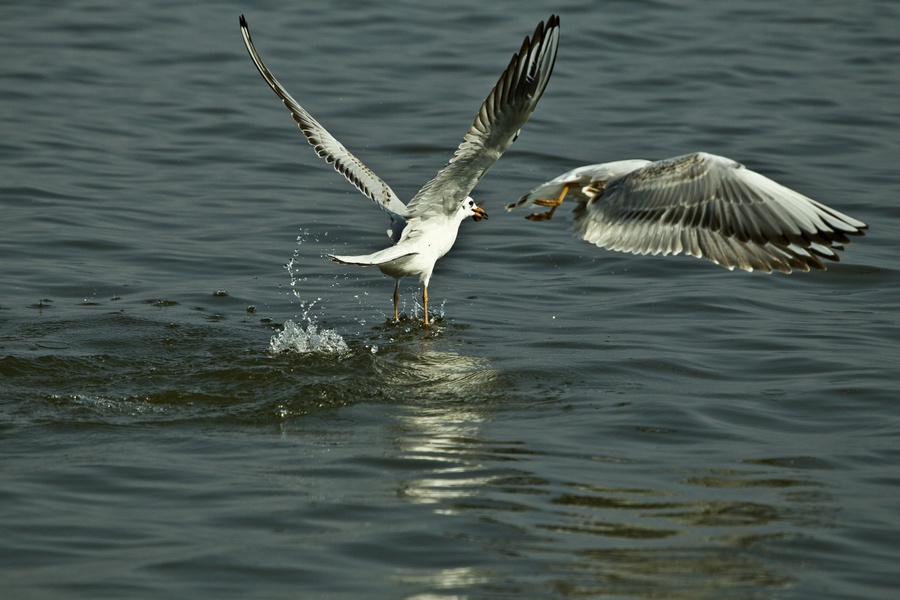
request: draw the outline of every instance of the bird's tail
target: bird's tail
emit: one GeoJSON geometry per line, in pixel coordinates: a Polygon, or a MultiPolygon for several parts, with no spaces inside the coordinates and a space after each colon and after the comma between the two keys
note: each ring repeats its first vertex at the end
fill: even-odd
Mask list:
{"type": "Polygon", "coordinates": [[[397,260],[410,257],[416,254],[398,246],[393,246],[368,255],[325,255],[330,259],[338,263],[362,266],[381,266],[397,260]]]}

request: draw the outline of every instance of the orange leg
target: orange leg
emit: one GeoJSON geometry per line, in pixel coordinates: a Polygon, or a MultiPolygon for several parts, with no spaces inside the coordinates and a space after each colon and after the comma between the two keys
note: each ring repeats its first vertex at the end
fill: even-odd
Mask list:
{"type": "Polygon", "coordinates": [[[430,324],[429,318],[428,307],[428,295],[427,286],[423,286],[423,294],[424,316],[424,325],[426,326],[430,324]]]}
{"type": "Polygon", "coordinates": [[[562,203],[567,193],[570,186],[566,184],[557,199],[537,199],[533,202],[540,206],[545,206],[550,208],[549,211],[542,213],[534,213],[525,217],[528,219],[534,221],[546,221],[551,219],[555,211],[562,203]]]}
{"type": "Polygon", "coordinates": [[[395,284],[395,289],[393,294],[394,316],[394,322],[399,322],[398,308],[399,298],[399,279],[395,284]]]}

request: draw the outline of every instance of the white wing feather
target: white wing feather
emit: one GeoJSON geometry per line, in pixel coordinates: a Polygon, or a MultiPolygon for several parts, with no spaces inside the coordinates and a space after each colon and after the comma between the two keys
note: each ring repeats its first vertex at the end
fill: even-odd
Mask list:
{"type": "Polygon", "coordinates": [[[280,97],[300,129],[319,157],[323,158],[364,194],[390,215],[392,223],[393,237],[397,240],[405,222],[406,207],[387,184],[341,144],[288,93],[267,68],[253,45],[246,19],[241,15],[240,26],[244,42],[255,65],[272,90],[280,97]]]}

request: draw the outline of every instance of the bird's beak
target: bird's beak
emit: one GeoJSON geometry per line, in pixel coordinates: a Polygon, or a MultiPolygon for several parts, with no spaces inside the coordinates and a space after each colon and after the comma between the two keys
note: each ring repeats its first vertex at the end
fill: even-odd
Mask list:
{"type": "Polygon", "coordinates": [[[476,206],[473,210],[474,214],[472,218],[476,222],[484,219],[488,219],[488,215],[480,206],[476,206]]]}

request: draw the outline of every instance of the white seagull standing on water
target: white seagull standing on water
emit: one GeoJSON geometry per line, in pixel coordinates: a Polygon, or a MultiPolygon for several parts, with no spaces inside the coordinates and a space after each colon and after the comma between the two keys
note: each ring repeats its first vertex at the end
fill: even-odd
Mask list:
{"type": "Polygon", "coordinates": [[[548,211],[527,216],[532,221],[548,221],[567,195],[575,198],[574,225],[577,236],[604,249],[643,255],[677,255],[682,253],[709,260],[726,268],[761,272],[826,269],[820,258],[839,261],[837,251],[850,241],[848,235],[864,235],[866,224],[781,185],[728,158],[700,152],[658,161],[628,160],[579,167],[537,187],[514,203],[507,206],[508,210],[527,204],[549,207],[548,211]]]}
{"type": "Polygon", "coordinates": [[[547,85],[555,62],[559,37],[559,18],[554,14],[544,23],[539,23],[532,37],[527,37],[482,105],[474,121],[450,161],[405,205],[384,181],[347,150],[298,104],[267,69],[253,45],[246,20],[242,14],[240,21],[242,36],[251,57],[262,76],[291,112],[294,120],[316,152],[390,216],[392,228],[387,232],[396,245],[368,255],[347,256],[327,255],[336,262],[364,266],[376,266],[385,274],[396,279],[393,297],[394,320],[398,322],[399,282],[404,276],[417,275],[423,286],[424,325],[429,325],[428,286],[436,261],[448,252],[455,242],[461,221],[470,216],[477,221],[488,217],[468,194],[508,147],[517,139],[520,129],[530,117],[547,85]]]}

